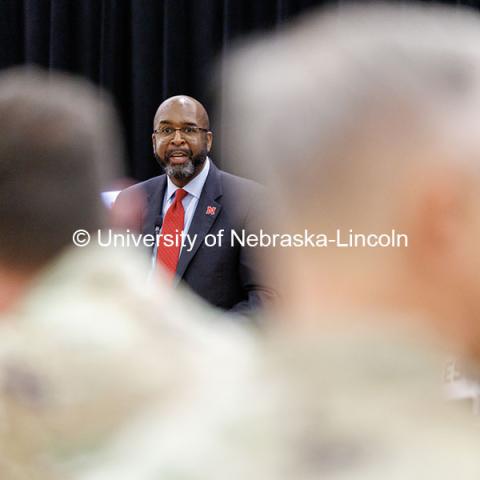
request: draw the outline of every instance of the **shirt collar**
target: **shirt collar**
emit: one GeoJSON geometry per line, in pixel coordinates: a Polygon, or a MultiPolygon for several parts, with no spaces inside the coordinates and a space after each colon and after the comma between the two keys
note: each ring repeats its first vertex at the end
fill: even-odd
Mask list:
{"type": "MultiPolygon", "coordinates": [[[[200,173],[195,177],[186,185],[183,188],[187,193],[199,199],[204,185],[209,172],[210,164],[210,160],[208,156],[200,173]]],[[[174,184],[167,175],[167,199],[170,199],[175,192],[179,187],[174,184]]]]}

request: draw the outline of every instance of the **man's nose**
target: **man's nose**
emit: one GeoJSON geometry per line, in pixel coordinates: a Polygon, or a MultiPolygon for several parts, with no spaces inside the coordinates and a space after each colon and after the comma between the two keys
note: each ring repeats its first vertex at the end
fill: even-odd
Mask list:
{"type": "Polygon", "coordinates": [[[175,132],[173,138],[171,139],[171,143],[173,143],[175,145],[179,145],[185,142],[180,132],[180,130],[175,130],[175,132]]]}

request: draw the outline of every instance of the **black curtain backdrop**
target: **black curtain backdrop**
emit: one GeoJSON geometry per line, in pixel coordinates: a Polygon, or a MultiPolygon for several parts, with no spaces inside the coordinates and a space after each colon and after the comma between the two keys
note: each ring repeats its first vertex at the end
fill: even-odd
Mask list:
{"type": "MultiPolygon", "coordinates": [[[[276,28],[301,13],[307,14],[314,7],[342,4],[342,2],[311,0],[0,0],[0,69],[19,64],[36,64],[81,75],[104,87],[114,95],[123,123],[129,160],[127,173],[139,181],[161,172],[152,155],[151,136],[153,115],[160,102],[171,95],[184,94],[196,97],[212,112],[214,99],[208,87],[214,71],[215,62],[239,37],[276,28]]],[[[479,1],[443,1],[447,4],[477,6],[479,1]]],[[[222,163],[213,150],[213,157],[218,164],[222,163]]],[[[215,134],[222,126],[213,124],[215,134]]]]}

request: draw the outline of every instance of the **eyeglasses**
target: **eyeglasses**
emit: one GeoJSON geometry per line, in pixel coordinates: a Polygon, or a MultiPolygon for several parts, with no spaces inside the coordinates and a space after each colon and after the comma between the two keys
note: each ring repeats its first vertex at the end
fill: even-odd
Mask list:
{"type": "Polygon", "coordinates": [[[176,131],[179,131],[183,138],[191,139],[195,139],[201,131],[208,132],[209,130],[204,128],[192,126],[186,126],[178,128],[168,126],[164,126],[160,128],[155,130],[154,129],[154,133],[158,135],[162,139],[166,139],[172,137],[176,134],[176,131]]]}

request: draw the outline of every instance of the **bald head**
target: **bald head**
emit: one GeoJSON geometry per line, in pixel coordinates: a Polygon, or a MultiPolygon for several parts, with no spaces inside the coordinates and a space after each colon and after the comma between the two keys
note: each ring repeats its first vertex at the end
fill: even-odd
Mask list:
{"type": "Polygon", "coordinates": [[[199,101],[192,97],[184,95],[177,95],[167,99],[161,103],[156,112],[153,123],[154,129],[156,129],[161,116],[168,116],[171,111],[180,112],[189,117],[195,118],[199,127],[209,129],[209,118],[206,110],[202,104],[199,101]]]}

